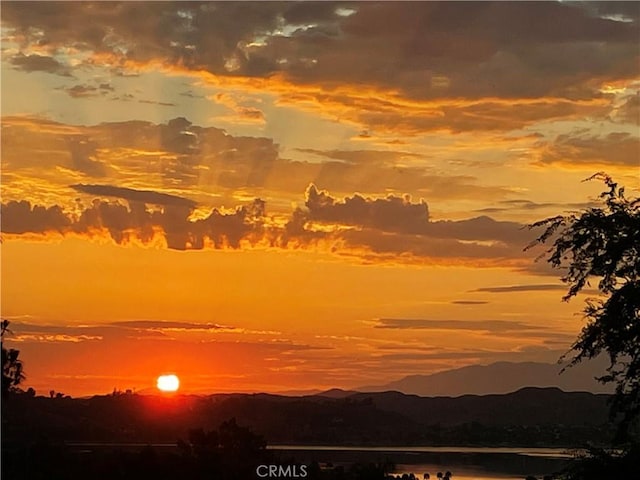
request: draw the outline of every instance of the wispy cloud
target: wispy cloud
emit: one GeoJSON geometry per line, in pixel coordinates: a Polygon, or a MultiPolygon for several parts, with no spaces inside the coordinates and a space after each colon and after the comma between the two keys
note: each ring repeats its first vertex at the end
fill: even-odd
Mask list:
{"type": "Polygon", "coordinates": [[[590,132],[581,132],[558,135],[553,141],[539,141],[535,147],[538,151],[539,162],[546,164],[557,163],[570,166],[591,166],[595,169],[600,167],[615,166],[637,167],[640,156],[640,135],[621,131],[610,133],[606,135],[594,135],[590,132]]]}
{"type": "Polygon", "coordinates": [[[465,300],[456,300],[451,302],[452,304],[463,305],[484,305],[490,303],[487,301],[465,300]]]}
{"type": "Polygon", "coordinates": [[[190,208],[195,208],[196,202],[185,198],[170,194],[146,190],[139,190],[128,188],[109,185],[88,185],[79,184],[69,186],[80,192],[105,197],[111,197],[120,198],[132,202],[138,202],[148,204],[167,205],[171,205],[190,208]]]}
{"type": "Polygon", "coordinates": [[[123,321],[111,322],[109,325],[120,327],[139,329],[160,330],[234,330],[234,327],[210,323],[193,323],[187,322],[165,321],[143,320],[131,320],[127,321],[123,321]]]}
{"type": "Polygon", "coordinates": [[[19,334],[11,338],[12,342],[70,342],[74,343],[86,341],[98,340],[102,340],[103,336],[91,335],[72,335],[58,334],[54,335],[44,334],[19,334]]]}
{"type": "Polygon", "coordinates": [[[470,291],[473,292],[500,293],[522,292],[543,291],[551,291],[558,290],[567,291],[567,286],[556,284],[531,284],[527,285],[517,285],[505,286],[483,287],[470,291]]]}
{"type": "Polygon", "coordinates": [[[444,330],[452,330],[457,331],[464,330],[475,331],[506,332],[539,330],[544,330],[547,328],[536,325],[530,325],[525,323],[514,321],[492,320],[443,320],[421,319],[379,319],[374,328],[397,329],[421,329],[444,330]]]}

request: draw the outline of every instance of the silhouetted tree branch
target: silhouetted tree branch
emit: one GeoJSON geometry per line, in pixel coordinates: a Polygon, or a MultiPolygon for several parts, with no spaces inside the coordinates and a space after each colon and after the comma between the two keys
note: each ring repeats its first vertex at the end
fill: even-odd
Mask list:
{"type": "Polygon", "coordinates": [[[599,195],[604,205],[565,215],[555,216],[532,224],[528,228],[545,227],[545,231],[527,247],[554,242],[539,258],[546,258],[552,267],[566,270],[561,280],[570,286],[563,300],[568,301],[594,280],[598,280],[598,288],[603,298],[588,298],[583,313],[587,322],[569,353],[574,352],[570,365],[574,365],[585,359],[591,359],[605,352],[611,361],[606,374],[598,379],[604,383],[616,383],[616,392],[612,406],[612,414],[623,414],[619,439],[625,439],[637,422],[640,410],[640,198],[630,199],[624,196],[624,188],[619,186],[607,174],[600,172],[585,180],[602,180],[608,188],[599,195]]]}
{"type": "Polygon", "coordinates": [[[11,332],[8,327],[10,322],[6,319],[1,321],[0,326],[1,331],[0,336],[2,339],[2,374],[1,391],[3,396],[11,392],[19,391],[18,386],[25,378],[22,361],[19,358],[19,351],[15,349],[6,349],[4,346],[4,339],[6,334],[11,332]]]}

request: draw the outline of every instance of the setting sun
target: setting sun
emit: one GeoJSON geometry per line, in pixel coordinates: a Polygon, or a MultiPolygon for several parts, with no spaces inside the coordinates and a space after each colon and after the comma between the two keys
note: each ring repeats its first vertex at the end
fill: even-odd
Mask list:
{"type": "Polygon", "coordinates": [[[175,375],[171,374],[169,375],[162,375],[157,378],[157,387],[160,391],[167,392],[173,392],[177,391],[180,385],[180,379],[175,375]]]}
{"type": "Polygon", "coordinates": [[[640,444],[640,292],[640,2],[570,1],[252,1],[0,1],[0,331],[3,366],[0,387],[0,478],[23,480],[57,477],[76,480],[112,475],[127,480],[145,477],[327,480],[335,478],[552,479],[632,478],[640,444]]]}

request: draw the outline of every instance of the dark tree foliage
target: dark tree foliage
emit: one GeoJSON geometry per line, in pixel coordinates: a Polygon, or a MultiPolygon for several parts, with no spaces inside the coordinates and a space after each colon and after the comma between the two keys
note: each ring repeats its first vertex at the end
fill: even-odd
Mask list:
{"type": "Polygon", "coordinates": [[[18,385],[25,379],[22,362],[19,358],[19,351],[15,349],[6,349],[4,346],[4,338],[6,333],[10,333],[8,320],[3,320],[0,324],[1,331],[0,335],[2,339],[2,378],[1,387],[2,397],[9,393],[19,391],[18,385]]]}
{"type": "Polygon", "coordinates": [[[572,462],[567,466],[559,477],[564,480],[592,480],[615,479],[623,480],[636,478],[638,473],[638,465],[640,461],[640,449],[637,443],[625,451],[618,454],[614,454],[608,450],[597,448],[591,448],[586,452],[579,452],[572,462]]]}
{"type": "Polygon", "coordinates": [[[545,226],[545,230],[528,248],[538,244],[553,243],[541,256],[546,258],[552,267],[565,270],[561,280],[570,286],[563,300],[568,301],[592,281],[596,282],[602,298],[589,298],[583,311],[586,323],[569,353],[573,353],[570,366],[603,353],[609,356],[610,364],[606,374],[598,379],[604,383],[615,382],[616,390],[612,406],[612,414],[621,414],[620,440],[626,439],[636,425],[640,412],[640,199],[625,198],[624,189],[601,171],[586,180],[599,179],[609,188],[599,195],[603,205],[572,213],[549,218],[532,224],[530,228],[545,226]]]}
{"type": "Polygon", "coordinates": [[[235,418],[223,422],[217,430],[206,431],[202,428],[190,430],[188,441],[179,440],[177,444],[185,460],[197,467],[188,478],[216,478],[222,480],[242,480],[256,477],[255,470],[258,465],[268,463],[272,460],[272,452],[266,449],[267,444],[265,438],[248,428],[237,424],[235,418]]]}

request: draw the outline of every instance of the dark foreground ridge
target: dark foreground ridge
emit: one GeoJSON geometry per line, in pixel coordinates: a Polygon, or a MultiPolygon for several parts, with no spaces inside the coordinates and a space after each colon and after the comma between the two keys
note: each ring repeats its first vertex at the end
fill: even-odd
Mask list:
{"type": "MultiPolygon", "coordinates": [[[[482,461],[487,468],[497,468],[515,478],[557,472],[566,466],[567,459],[522,456],[516,453],[465,453],[462,464],[460,454],[423,449],[427,446],[580,447],[590,444],[605,444],[614,432],[607,418],[607,395],[575,392],[568,393],[555,388],[526,388],[509,394],[497,395],[428,398],[394,392],[363,393],[334,391],[297,397],[263,394],[171,395],[145,395],[115,392],[109,395],[78,399],[63,396],[35,397],[33,392],[8,394],[2,405],[2,477],[14,480],[141,479],[174,479],[259,480],[271,468],[282,468],[286,478],[303,478],[307,480],[383,480],[412,477],[397,475],[397,464],[434,465],[431,478],[441,478],[454,463],[461,471],[482,461]]],[[[418,470],[415,478],[425,478],[418,470]]]]}
{"type": "Polygon", "coordinates": [[[320,395],[293,397],[265,394],[217,394],[205,396],[185,395],[163,396],[119,393],[85,399],[36,397],[20,394],[9,397],[3,402],[2,417],[3,443],[28,439],[45,438],[52,441],[128,443],[173,443],[194,428],[214,429],[230,417],[268,439],[270,444],[316,445],[427,445],[553,447],[580,447],[590,444],[605,444],[614,432],[608,417],[607,395],[582,392],[564,392],[556,388],[525,388],[512,393],[497,395],[449,397],[422,397],[395,392],[347,393],[339,399],[320,395]]]}

